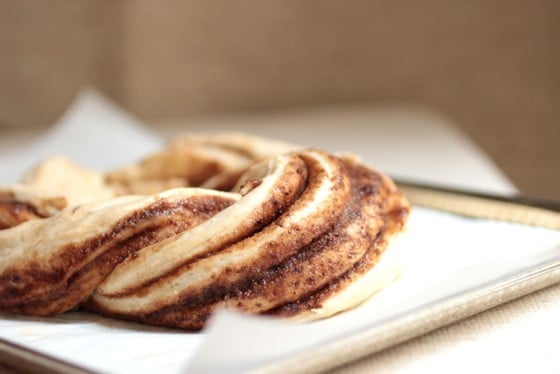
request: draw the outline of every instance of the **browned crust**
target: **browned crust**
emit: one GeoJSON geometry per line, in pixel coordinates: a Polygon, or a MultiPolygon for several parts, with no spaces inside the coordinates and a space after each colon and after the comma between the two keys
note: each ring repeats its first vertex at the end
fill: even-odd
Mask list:
{"type": "Polygon", "coordinates": [[[0,274],[0,310],[17,313],[36,315],[51,315],[64,312],[74,308],[90,296],[95,287],[107,276],[116,265],[135,253],[139,249],[169,237],[188,228],[196,225],[232,204],[232,200],[220,198],[202,198],[194,197],[172,204],[164,200],[124,217],[103,235],[96,237],[84,242],[75,242],[60,249],[46,261],[40,262],[31,260],[9,269],[0,274]],[[94,260],[87,260],[93,252],[101,252],[94,260]]]}
{"type": "MultiPolygon", "coordinates": [[[[263,313],[289,317],[320,307],[326,301],[371,270],[385,250],[390,237],[403,228],[411,207],[389,179],[352,159],[340,159],[322,152],[313,150],[293,153],[284,173],[274,186],[261,207],[247,216],[228,241],[210,245],[202,252],[181,262],[158,276],[126,287],[108,297],[117,298],[130,296],[145,297],[178,275],[190,272],[204,260],[250,248],[263,237],[274,237],[259,256],[226,267],[213,275],[201,286],[179,290],[174,297],[154,301],[141,311],[127,312],[111,308],[111,304],[99,303],[89,297],[118,264],[134,262],[133,258],[140,249],[159,243],[201,223],[235,202],[224,197],[190,197],[172,204],[164,199],[125,216],[101,235],[82,241],[76,240],[62,247],[44,261],[26,260],[0,273],[0,310],[33,315],[53,315],[81,306],[105,315],[151,324],[199,330],[217,307],[238,309],[250,313],[263,313]],[[293,217],[311,203],[325,179],[329,179],[328,199],[320,209],[321,214],[305,221],[294,222],[293,217]],[[332,174],[327,174],[314,154],[319,156],[333,168],[332,174]]],[[[246,181],[247,189],[258,188],[262,180],[255,179],[246,181]]]]}
{"type": "MultiPolygon", "coordinates": [[[[320,308],[325,301],[333,295],[343,290],[353,282],[373,269],[388,246],[390,237],[395,233],[403,229],[410,212],[410,206],[408,203],[393,186],[385,180],[385,184],[380,183],[380,188],[386,190],[381,193],[376,194],[377,206],[381,209],[378,213],[378,219],[382,220],[378,233],[374,238],[370,238],[368,247],[364,254],[359,258],[344,272],[313,292],[293,302],[288,303],[267,312],[270,314],[285,317],[290,317],[296,315],[301,312],[320,308]]],[[[381,180],[384,178],[378,175],[381,180]]]]}
{"type": "MultiPolygon", "coordinates": [[[[308,171],[302,159],[298,157],[292,157],[283,176],[275,185],[272,193],[264,204],[257,211],[253,211],[250,216],[244,218],[244,225],[240,226],[234,234],[230,241],[220,243],[215,247],[208,247],[207,251],[185,261],[158,278],[145,283],[141,283],[111,296],[125,296],[133,294],[145,294],[149,293],[151,288],[163,283],[177,274],[189,271],[199,261],[203,259],[226,250],[231,246],[245,240],[251,240],[251,236],[255,235],[262,230],[281,215],[287,208],[293,204],[295,200],[301,197],[303,190],[307,187],[308,171]]],[[[87,305],[91,309],[96,309],[95,303],[91,302],[87,305]]],[[[242,274],[246,274],[247,269],[238,271],[242,274]]]]}
{"type": "Polygon", "coordinates": [[[29,204],[21,202],[13,201],[15,202],[0,202],[0,230],[16,226],[24,222],[35,219],[43,218],[33,206],[29,204]]]}
{"type": "MultiPolygon", "coordinates": [[[[319,307],[322,302],[368,271],[372,269],[385,249],[387,237],[401,228],[405,223],[410,207],[394,186],[391,181],[363,166],[349,161],[340,163],[341,175],[348,175],[351,181],[351,197],[341,210],[332,213],[332,217],[323,229],[314,231],[314,223],[303,222],[299,229],[305,234],[298,239],[289,238],[299,233],[287,232],[285,238],[271,245],[268,255],[255,260],[250,267],[232,268],[213,281],[211,286],[193,293],[182,293],[174,303],[161,305],[158,310],[132,315],[126,315],[90,302],[87,307],[107,315],[150,324],[193,329],[200,329],[214,310],[221,306],[237,309],[252,313],[265,313],[283,316],[292,316],[298,313],[319,307]],[[350,235],[346,231],[351,225],[358,226],[358,235],[350,235]]],[[[313,170],[313,160],[307,159],[308,167],[313,170]]],[[[272,225],[281,224],[280,217],[272,225]]],[[[313,172],[310,172],[310,181],[314,178],[313,172]]]]}

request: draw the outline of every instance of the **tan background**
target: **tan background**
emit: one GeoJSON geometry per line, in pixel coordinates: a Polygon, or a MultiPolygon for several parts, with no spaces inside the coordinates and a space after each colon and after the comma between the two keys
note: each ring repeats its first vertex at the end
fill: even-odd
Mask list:
{"type": "Polygon", "coordinates": [[[407,1],[309,1],[252,0],[180,1],[14,1],[0,0],[0,134],[8,129],[49,124],[57,118],[81,86],[94,85],[144,120],[151,121],[211,113],[222,113],[344,103],[414,103],[434,108],[452,119],[483,148],[525,193],[560,200],[560,130],[560,2],[552,0],[450,2],[445,0],[407,1]]]}

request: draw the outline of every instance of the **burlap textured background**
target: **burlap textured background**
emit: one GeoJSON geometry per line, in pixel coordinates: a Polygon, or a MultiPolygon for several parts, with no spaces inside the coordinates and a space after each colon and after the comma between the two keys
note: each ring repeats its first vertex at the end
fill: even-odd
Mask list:
{"type": "Polygon", "coordinates": [[[560,199],[560,155],[558,123],[560,119],[560,2],[550,0],[449,2],[444,0],[410,1],[261,0],[237,1],[154,1],[34,0],[13,1],[0,0],[0,133],[9,129],[49,124],[60,114],[81,86],[94,85],[146,121],[206,113],[260,110],[354,102],[366,103],[409,102],[435,108],[455,121],[486,151],[523,191],[529,194],[560,199]]]}

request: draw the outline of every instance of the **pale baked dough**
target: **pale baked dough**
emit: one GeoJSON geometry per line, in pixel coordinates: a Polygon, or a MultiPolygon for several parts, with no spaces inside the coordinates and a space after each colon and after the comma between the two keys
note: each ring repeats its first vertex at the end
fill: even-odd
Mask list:
{"type": "MultiPolygon", "coordinates": [[[[394,274],[387,270],[389,242],[404,228],[410,207],[390,179],[366,166],[355,157],[337,157],[318,150],[297,150],[272,156],[264,155],[298,147],[243,135],[231,136],[231,144],[225,134],[179,138],[161,152],[142,161],[110,173],[105,178],[85,172],[84,177],[99,194],[90,194],[85,203],[79,203],[69,189],[66,207],[0,231],[0,310],[33,315],[51,315],[78,308],[85,308],[105,315],[151,324],[190,329],[200,329],[215,309],[225,307],[249,313],[274,315],[304,321],[327,317],[358,305],[390,282],[394,274]],[[231,193],[196,187],[166,189],[169,178],[185,178],[193,185],[222,184],[234,189],[231,193]],[[119,196],[124,185],[152,182],[150,194],[119,196]],[[203,177],[190,175],[202,167],[199,163],[221,165],[204,171],[203,177]],[[229,159],[229,151],[238,156],[229,159]]],[[[44,166],[36,171],[26,187],[45,184],[44,166]]]]}

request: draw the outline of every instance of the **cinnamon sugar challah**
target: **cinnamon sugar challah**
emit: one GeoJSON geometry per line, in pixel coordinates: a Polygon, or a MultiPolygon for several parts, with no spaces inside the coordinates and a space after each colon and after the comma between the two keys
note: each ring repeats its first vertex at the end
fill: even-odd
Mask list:
{"type": "Polygon", "coordinates": [[[303,320],[322,318],[347,309],[365,300],[376,290],[372,274],[392,237],[401,232],[411,207],[389,179],[351,157],[338,157],[313,149],[301,150],[289,145],[241,135],[229,142],[225,135],[186,137],[174,142],[160,153],[136,164],[107,173],[102,188],[96,187],[100,199],[92,195],[84,202],[74,203],[71,197],[33,189],[33,176],[21,185],[5,188],[0,194],[0,222],[6,228],[0,231],[0,311],[33,315],[52,315],[78,308],[90,310],[104,315],[151,324],[189,329],[200,329],[214,310],[224,307],[251,313],[275,315],[303,320]],[[143,185],[149,181],[151,195],[129,195],[143,185]],[[1,217],[17,217],[16,209],[33,213],[9,220],[1,217]],[[225,188],[233,192],[197,187],[201,185],[225,188]],[[170,180],[176,180],[171,185],[196,186],[167,189],[170,180]],[[27,194],[13,192],[28,188],[27,194]],[[38,210],[45,203],[50,209],[38,210]]]}

